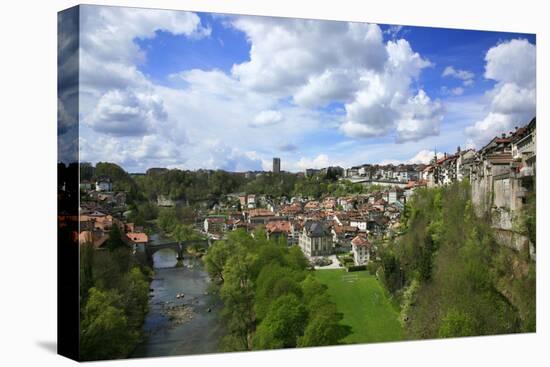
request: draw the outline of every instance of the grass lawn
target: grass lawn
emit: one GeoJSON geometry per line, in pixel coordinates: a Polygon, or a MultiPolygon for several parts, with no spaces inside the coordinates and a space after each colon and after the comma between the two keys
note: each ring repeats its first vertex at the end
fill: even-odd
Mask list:
{"type": "Polygon", "coordinates": [[[338,310],[344,315],[342,323],[352,327],[352,333],[342,341],[346,344],[391,341],[400,340],[402,336],[402,329],[398,319],[398,313],[387,298],[381,285],[375,277],[366,271],[353,272],[349,273],[342,269],[322,270],[315,271],[315,276],[319,281],[328,286],[328,291],[333,301],[337,306],[338,310]]]}

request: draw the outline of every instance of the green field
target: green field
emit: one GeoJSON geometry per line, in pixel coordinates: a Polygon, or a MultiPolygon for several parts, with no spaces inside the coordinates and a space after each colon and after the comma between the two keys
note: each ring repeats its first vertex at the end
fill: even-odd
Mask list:
{"type": "Polygon", "coordinates": [[[315,276],[319,281],[328,286],[328,291],[332,299],[336,304],[338,309],[344,316],[342,323],[352,327],[352,333],[342,341],[349,344],[391,341],[400,340],[402,336],[402,329],[398,319],[398,314],[386,296],[382,287],[375,276],[371,275],[366,271],[348,273],[342,269],[324,270],[315,271],[315,276]]]}

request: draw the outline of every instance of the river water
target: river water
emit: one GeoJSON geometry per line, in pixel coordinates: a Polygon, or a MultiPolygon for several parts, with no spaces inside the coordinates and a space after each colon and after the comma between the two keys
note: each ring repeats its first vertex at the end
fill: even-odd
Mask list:
{"type": "Polygon", "coordinates": [[[145,336],[144,341],[137,346],[131,357],[152,357],[212,353],[217,352],[219,341],[222,335],[222,326],[218,316],[220,305],[214,298],[207,293],[210,283],[210,279],[203,266],[201,260],[193,257],[186,257],[183,262],[184,266],[175,268],[177,260],[175,252],[170,249],[158,250],[154,255],[155,276],[149,287],[152,289],[149,305],[149,310],[143,327],[145,336]],[[189,311],[183,319],[173,319],[169,317],[169,310],[182,305],[189,311]],[[179,299],[175,298],[178,293],[183,293],[184,297],[179,299]]]}

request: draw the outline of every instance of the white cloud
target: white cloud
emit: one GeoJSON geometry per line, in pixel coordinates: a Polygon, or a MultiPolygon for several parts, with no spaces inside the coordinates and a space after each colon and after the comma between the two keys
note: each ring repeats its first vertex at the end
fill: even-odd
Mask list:
{"type": "Polygon", "coordinates": [[[259,127],[278,124],[283,120],[283,116],[281,112],[273,110],[264,110],[257,114],[254,118],[250,125],[254,127],[259,127]]]}
{"type": "Polygon", "coordinates": [[[298,89],[294,95],[294,99],[297,104],[308,107],[323,106],[333,101],[346,101],[352,98],[359,86],[358,84],[359,76],[357,72],[345,69],[327,69],[321,74],[310,77],[307,83],[298,89]]]}
{"type": "Polygon", "coordinates": [[[491,48],[487,53],[485,57],[486,64],[485,69],[485,78],[492,79],[504,83],[513,83],[520,87],[531,88],[535,88],[536,60],[536,50],[535,46],[524,39],[514,39],[510,41],[501,43],[491,48]]]}
{"type": "MultiPolygon", "coordinates": [[[[382,70],[388,55],[382,41],[382,32],[377,25],[361,23],[331,22],[324,21],[259,17],[237,17],[231,22],[234,27],[244,32],[251,46],[250,61],[235,65],[232,70],[233,75],[250,88],[260,91],[286,95],[291,95],[308,83],[310,79],[315,80],[328,70],[336,69],[361,68],[372,70],[382,70]]],[[[314,82],[310,89],[316,87],[314,82]]]]}
{"type": "Polygon", "coordinates": [[[295,164],[295,166],[299,168],[300,170],[304,170],[308,168],[312,168],[317,169],[328,167],[331,164],[328,155],[324,154],[319,154],[319,155],[312,159],[311,159],[304,157],[300,158],[295,164]]]}
{"type": "Polygon", "coordinates": [[[353,137],[373,137],[387,134],[396,128],[396,142],[402,142],[421,139],[427,136],[439,134],[439,126],[442,116],[442,110],[439,102],[431,100],[421,88],[415,96],[412,92],[411,84],[419,75],[422,69],[431,66],[430,62],[414,52],[406,40],[402,39],[395,42],[391,41],[387,43],[388,59],[383,73],[367,72],[361,76],[362,88],[358,91],[354,100],[346,105],[346,120],[340,129],[347,135],[353,137]]]}
{"type": "Polygon", "coordinates": [[[465,70],[457,69],[456,69],[452,66],[447,66],[444,70],[442,74],[443,77],[453,77],[462,80],[464,86],[469,86],[473,84],[473,80],[475,76],[473,72],[465,70]]]}
{"type": "Polygon", "coordinates": [[[515,127],[527,123],[536,113],[536,47],[524,39],[515,39],[497,45],[489,49],[485,57],[485,77],[497,81],[496,86],[485,95],[490,101],[489,110],[485,117],[466,128],[466,132],[470,139],[470,144],[480,146],[486,143],[495,136],[511,131],[515,127]]]}
{"type": "Polygon", "coordinates": [[[350,137],[367,137],[394,134],[398,142],[419,140],[426,136],[438,134],[441,111],[439,102],[431,99],[415,82],[424,68],[432,64],[412,50],[408,42],[402,39],[385,43],[378,25],[256,17],[228,17],[233,27],[244,32],[250,44],[250,60],[234,66],[229,74],[219,70],[187,70],[171,75],[171,87],[157,85],[139,70],[138,64],[147,60],[146,50],[140,48],[134,40],[154,38],[159,30],[193,39],[208,36],[210,30],[200,23],[200,18],[193,13],[165,11],[134,11],[135,9],[86,6],[82,10],[81,75],[81,114],[87,123],[85,130],[87,144],[82,144],[83,154],[91,160],[113,160],[137,169],[153,165],[191,168],[260,169],[270,167],[272,151],[300,151],[307,155],[297,160],[284,159],[285,169],[292,170],[329,165],[328,156],[304,149],[302,137],[321,132],[326,133],[338,128],[350,137]],[[342,102],[345,108],[335,112],[316,110],[334,101],[342,102]]]}
{"type": "Polygon", "coordinates": [[[103,95],[99,100],[95,108],[84,121],[93,129],[99,132],[119,136],[139,136],[151,133],[157,123],[167,120],[167,115],[162,102],[159,97],[153,94],[139,93],[135,93],[130,90],[111,90],[103,95]]]}
{"type": "Polygon", "coordinates": [[[456,88],[451,89],[451,93],[454,95],[458,96],[463,94],[464,92],[464,88],[460,87],[456,87],[456,88]]]}
{"type": "MultiPolygon", "coordinates": [[[[424,149],[420,151],[415,155],[409,159],[403,160],[384,160],[378,163],[384,165],[391,164],[395,165],[404,164],[429,164],[433,158],[436,152],[424,149]]],[[[443,153],[438,151],[437,155],[437,159],[443,157],[443,153]]]]}
{"type": "Polygon", "coordinates": [[[417,95],[408,99],[407,103],[402,106],[403,110],[397,124],[397,142],[406,141],[417,141],[427,136],[438,135],[440,123],[443,117],[443,106],[438,102],[433,102],[426,94],[423,90],[420,90],[417,95]]]}

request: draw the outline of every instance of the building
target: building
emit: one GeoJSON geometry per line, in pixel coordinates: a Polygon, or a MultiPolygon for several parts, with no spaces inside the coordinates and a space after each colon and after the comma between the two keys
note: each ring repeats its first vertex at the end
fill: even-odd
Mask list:
{"type": "Polygon", "coordinates": [[[308,168],[304,170],[305,177],[311,177],[316,175],[321,172],[320,171],[319,169],[309,168],[308,168]]]}
{"type": "Polygon", "coordinates": [[[256,208],[256,195],[252,194],[247,196],[247,207],[248,209],[252,209],[256,208]]]}
{"type": "Polygon", "coordinates": [[[207,233],[219,233],[217,234],[224,232],[226,229],[226,218],[223,216],[211,216],[206,218],[205,219],[203,224],[204,230],[207,233]]]}
{"type": "Polygon", "coordinates": [[[96,191],[106,191],[108,192],[112,191],[112,181],[107,177],[98,177],[96,181],[96,191]]]}
{"type": "Polygon", "coordinates": [[[302,231],[299,237],[299,246],[307,257],[321,256],[327,256],[333,253],[332,238],[332,234],[328,226],[325,222],[318,220],[307,220],[304,224],[302,231]]]}
{"type": "Polygon", "coordinates": [[[291,224],[289,221],[275,220],[277,221],[269,221],[266,225],[266,232],[269,239],[274,239],[279,240],[281,237],[288,241],[291,236],[292,238],[292,232],[293,232],[291,224]]]}
{"type": "Polygon", "coordinates": [[[351,241],[352,249],[355,265],[366,265],[370,260],[371,250],[372,246],[365,236],[361,236],[357,236],[351,241]]]}
{"type": "Polygon", "coordinates": [[[273,173],[278,174],[280,173],[281,169],[280,170],[281,164],[280,158],[275,157],[274,159],[273,157],[273,173]]]}

